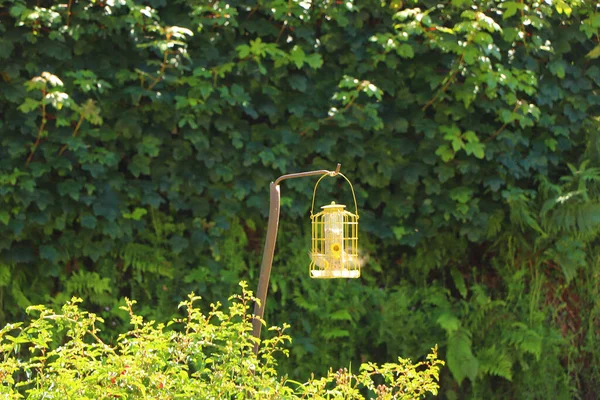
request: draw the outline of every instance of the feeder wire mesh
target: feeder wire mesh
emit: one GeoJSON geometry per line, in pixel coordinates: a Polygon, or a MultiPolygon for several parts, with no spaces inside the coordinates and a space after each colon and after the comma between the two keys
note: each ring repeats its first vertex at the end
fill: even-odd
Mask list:
{"type": "Polygon", "coordinates": [[[359,217],[355,193],[351,183],[342,173],[323,175],[317,182],[314,189],[311,211],[311,222],[312,230],[310,276],[314,278],[358,278],[360,274],[360,264],[358,254],[358,221],[359,217]],[[321,212],[313,214],[317,188],[323,177],[341,175],[350,186],[354,201],[355,213],[345,210],[346,206],[333,202],[329,205],[323,206],[321,212]]]}

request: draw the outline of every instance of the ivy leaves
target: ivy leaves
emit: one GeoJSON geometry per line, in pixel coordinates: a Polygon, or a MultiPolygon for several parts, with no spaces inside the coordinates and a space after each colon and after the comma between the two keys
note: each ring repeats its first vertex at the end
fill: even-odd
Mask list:
{"type": "Polygon", "coordinates": [[[473,131],[469,130],[463,133],[461,133],[459,128],[455,125],[451,126],[441,126],[440,131],[444,134],[443,139],[450,142],[450,144],[445,144],[438,147],[436,154],[440,156],[445,163],[453,159],[458,151],[463,150],[468,155],[473,155],[479,159],[483,159],[485,155],[484,151],[485,145],[479,142],[479,139],[473,131]]]}
{"type": "Polygon", "coordinates": [[[269,58],[273,61],[275,68],[284,66],[291,63],[298,69],[302,69],[305,64],[313,69],[319,69],[323,63],[321,56],[317,53],[307,55],[304,51],[302,47],[296,45],[287,53],[281,50],[279,46],[275,43],[264,43],[260,37],[250,41],[248,45],[244,44],[237,47],[236,50],[240,60],[252,59],[257,64],[261,74],[265,75],[267,72],[260,59],[269,58]]]}
{"type": "MultiPolygon", "coordinates": [[[[316,371],[330,359],[348,361],[362,353],[375,357],[413,336],[439,344],[448,361],[447,376],[462,384],[458,397],[468,397],[472,380],[484,389],[493,375],[518,382],[522,362],[545,357],[542,347],[552,334],[528,325],[528,331],[514,325],[530,319],[536,304],[523,306],[515,271],[498,268],[526,259],[531,242],[545,264],[525,268],[538,278],[549,264],[568,289],[589,266],[588,241],[596,233],[597,213],[594,164],[597,158],[599,68],[589,61],[598,58],[599,11],[587,2],[561,0],[536,4],[528,0],[480,3],[458,0],[432,6],[431,2],[289,2],[278,0],[235,4],[219,1],[204,5],[191,2],[106,2],[30,5],[24,1],[7,0],[0,12],[0,114],[0,195],[0,262],[15,288],[1,294],[6,311],[31,300],[82,293],[95,294],[89,302],[102,310],[125,294],[147,299],[146,314],[169,314],[169,304],[188,290],[203,289],[206,298],[225,297],[240,276],[255,277],[264,227],[266,188],[276,175],[341,163],[356,185],[365,250],[365,284],[351,284],[330,295],[326,314],[318,315],[321,292],[301,279],[274,279],[281,301],[270,305],[274,316],[285,312],[301,330],[295,350],[314,357],[292,366],[299,373],[316,371]],[[413,333],[379,313],[401,285],[412,294],[412,309],[438,304],[435,314],[409,312],[400,319],[413,333]],[[333,326],[361,320],[368,326],[382,326],[381,343],[374,346],[372,331],[333,326]],[[483,323],[491,299],[513,300],[495,308],[506,324],[483,323]],[[499,340],[503,331],[517,332],[508,341],[499,340]],[[501,244],[517,242],[523,246],[507,251],[501,244]],[[315,351],[321,338],[328,342],[315,351]]],[[[296,271],[305,260],[304,231],[310,182],[293,182],[285,190],[288,235],[280,244],[281,271],[296,271]]],[[[103,311],[105,317],[120,322],[112,311],[103,311]]]]}

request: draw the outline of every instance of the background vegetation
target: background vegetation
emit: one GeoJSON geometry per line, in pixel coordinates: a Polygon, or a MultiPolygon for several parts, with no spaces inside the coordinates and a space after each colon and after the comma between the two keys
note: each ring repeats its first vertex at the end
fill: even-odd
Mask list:
{"type": "MultiPolygon", "coordinates": [[[[600,392],[600,340],[599,165],[600,10],[593,0],[513,1],[284,1],[210,2],[148,0],[38,1],[0,0],[0,298],[3,323],[23,318],[23,307],[39,303],[62,304],[75,294],[107,322],[106,341],[127,327],[128,315],[119,310],[124,295],[139,301],[141,315],[165,321],[188,292],[194,291],[210,302],[225,300],[242,278],[256,284],[266,221],[269,182],[283,173],[341,165],[357,189],[364,268],[361,280],[320,282],[308,279],[308,210],[313,182],[309,179],[283,183],[281,228],[265,318],[271,323],[292,322],[290,358],[281,361],[281,370],[300,380],[334,365],[425,356],[436,343],[448,365],[441,375],[441,398],[591,398],[600,392]]],[[[323,185],[323,200],[349,201],[342,183],[323,185]]]]}
{"type": "Polygon", "coordinates": [[[31,306],[26,311],[34,316],[27,323],[7,324],[0,332],[0,349],[5,356],[0,362],[1,392],[5,399],[88,399],[271,399],[360,400],[365,398],[414,400],[438,391],[439,368],[444,362],[437,359],[435,347],[425,361],[416,363],[400,358],[394,363],[365,363],[360,366],[360,372],[354,373],[346,368],[331,370],[323,377],[312,377],[306,382],[291,381],[277,373],[275,354],[288,352],[283,345],[291,339],[284,332],[289,325],[269,328],[274,334],[272,338],[262,341],[256,354],[252,351],[257,340],[252,335],[252,316],[250,312],[253,299],[242,281],[242,294],[231,296],[228,311],[224,313],[219,302],[211,304],[208,312],[203,313],[195,304],[200,298],[192,293],[178,305],[183,315],[164,324],[145,320],[135,312],[135,301],[127,299],[121,309],[129,314],[131,329],[120,335],[112,346],[100,338],[103,319],[82,309],[78,305],[83,300],[73,297],[57,314],[43,306],[31,306]]]}

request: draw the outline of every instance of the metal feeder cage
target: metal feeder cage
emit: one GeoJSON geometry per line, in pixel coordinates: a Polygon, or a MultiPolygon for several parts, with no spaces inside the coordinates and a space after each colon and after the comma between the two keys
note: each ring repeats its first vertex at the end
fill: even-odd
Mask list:
{"type": "Polygon", "coordinates": [[[310,273],[311,278],[327,279],[336,278],[360,278],[360,264],[358,254],[358,221],[359,217],[355,193],[351,183],[342,173],[323,175],[317,182],[314,189],[311,211],[312,239],[310,273]],[[317,214],[313,214],[317,188],[322,179],[328,176],[338,176],[342,176],[349,184],[352,192],[355,208],[355,213],[345,210],[346,206],[333,202],[320,208],[323,210],[317,214]]]}

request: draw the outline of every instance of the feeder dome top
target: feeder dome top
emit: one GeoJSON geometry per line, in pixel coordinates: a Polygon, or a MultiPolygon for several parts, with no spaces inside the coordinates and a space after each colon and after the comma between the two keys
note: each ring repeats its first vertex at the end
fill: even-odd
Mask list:
{"type": "Polygon", "coordinates": [[[321,209],[328,210],[334,210],[336,209],[341,210],[345,208],[347,206],[340,204],[336,204],[335,201],[332,201],[330,205],[322,206],[321,209]]]}

